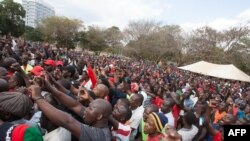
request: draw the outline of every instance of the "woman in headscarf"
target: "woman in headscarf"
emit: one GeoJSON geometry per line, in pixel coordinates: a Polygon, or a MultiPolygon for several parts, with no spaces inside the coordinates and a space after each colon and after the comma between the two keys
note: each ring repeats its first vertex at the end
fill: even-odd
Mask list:
{"type": "Polygon", "coordinates": [[[37,141],[42,141],[42,137],[40,132],[38,128],[33,126],[31,126],[26,123],[12,123],[12,122],[23,118],[30,112],[32,104],[31,100],[27,96],[20,93],[1,92],[3,93],[0,93],[0,140],[3,141],[7,141],[5,140],[12,141],[28,141],[32,140],[37,141]]]}

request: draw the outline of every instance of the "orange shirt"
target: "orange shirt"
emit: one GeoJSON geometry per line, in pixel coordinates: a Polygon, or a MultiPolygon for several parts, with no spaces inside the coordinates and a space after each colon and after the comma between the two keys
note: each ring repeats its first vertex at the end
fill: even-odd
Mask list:
{"type": "Polygon", "coordinates": [[[215,113],[214,122],[214,124],[218,123],[218,121],[222,119],[227,113],[225,111],[221,113],[220,114],[218,109],[215,113]]]}

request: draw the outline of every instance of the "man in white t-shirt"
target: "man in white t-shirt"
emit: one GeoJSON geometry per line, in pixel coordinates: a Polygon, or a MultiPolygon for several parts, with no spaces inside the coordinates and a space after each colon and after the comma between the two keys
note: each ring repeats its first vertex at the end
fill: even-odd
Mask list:
{"type": "Polygon", "coordinates": [[[130,140],[133,140],[137,133],[137,130],[142,119],[143,114],[144,110],[142,103],[143,103],[143,95],[139,94],[134,94],[130,99],[130,104],[132,112],[132,116],[129,121],[129,125],[131,126],[132,130],[132,131],[131,135],[130,140]]]}
{"type": "Polygon", "coordinates": [[[109,121],[112,125],[112,141],[129,141],[129,138],[131,133],[131,129],[130,125],[127,125],[126,122],[130,119],[132,115],[132,111],[131,110],[125,101],[126,99],[119,99],[116,104],[115,104],[113,109],[112,116],[110,116],[109,121]]]}
{"type": "Polygon", "coordinates": [[[169,99],[165,99],[162,104],[161,107],[160,112],[162,112],[168,119],[168,125],[173,126],[171,127],[175,127],[175,122],[174,117],[172,113],[172,108],[174,105],[174,104],[173,100],[169,99]]]}
{"type": "Polygon", "coordinates": [[[196,118],[194,114],[195,113],[190,112],[186,112],[188,113],[185,113],[182,119],[182,122],[183,126],[179,131],[178,129],[178,133],[182,136],[182,141],[192,141],[192,140],[198,132],[198,128],[197,127],[193,125],[195,121],[195,117],[196,118]]]}

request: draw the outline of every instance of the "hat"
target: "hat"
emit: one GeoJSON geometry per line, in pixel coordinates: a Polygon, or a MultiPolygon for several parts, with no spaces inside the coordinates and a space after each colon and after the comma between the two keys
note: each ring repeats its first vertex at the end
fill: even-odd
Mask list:
{"type": "Polygon", "coordinates": [[[153,120],[154,123],[156,127],[158,132],[161,132],[162,130],[168,122],[168,118],[162,113],[154,112],[149,115],[153,120]]]}
{"type": "Polygon", "coordinates": [[[203,89],[201,88],[199,88],[197,89],[199,93],[202,93],[203,91],[203,89]]]}
{"type": "Polygon", "coordinates": [[[10,135],[6,134],[6,137],[3,138],[7,138],[11,141],[22,141],[20,140],[26,141],[30,140],[41,141],[43,140],[42,135],[38,128],[36,127],[32,127],[28,125],[24,124],[20,124],[16,125],[12,125],[11,127],[7,126],[6,127],[8,128],[3,127],[3,133],[8,132],[9,134],[10,135]]]}
{"type": "Polygon", "coordinates": [[[44,64],[54,67],[56,66],[56,62],[54,60],[49,59],[47,60],[46,61],[45,59],[44,64]]]}
{"type": "Polygon", "coordinates": [[[114,77],[110,77],[109,80],[110,81],[114,84],[115,84],[115,80],[114,77]]]}
{"type": "Polygon", "coordinates": [[[34,76],[40,76],[41,74],[44,70],[45,69],[40,66],[35,66],[30,72],[34,74],[36,75],[34,76]]]}
{"type": "Polygon", "coordinates": [[[57,61],[56,64],[57,66],[61,66],[59,65],[63,66],[64,63],[61,61],[57,61]]]}
{"type": "Polygon", "coordinates": [[[32,102],[29,97],[21,93],[15,92],[4,92],[0,93],[0,106],[4,111],[8,112],[17,117],[22,118],[27,115],[30,111],[32,107],[32,102]]]}
{"type": "Polygon", "coordinates": [[[139,91],[139,85],[136,83],[131,83],[131,90],[134,94],[135,93],[139,91]]]}

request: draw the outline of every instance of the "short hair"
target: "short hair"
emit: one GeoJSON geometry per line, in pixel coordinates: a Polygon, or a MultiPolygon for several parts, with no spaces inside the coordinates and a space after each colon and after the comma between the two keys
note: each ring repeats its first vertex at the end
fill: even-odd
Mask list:
{"type": "Polygon", "coordinates": [[[120,100],[124,105],[129,106],[130,106],[130,103],[128,99],[126,98],[121,98],[116,101],[120,100]]]}
{"type": "Polygon", "coordinates": [[[61,79],[57,81],[58,83],[62,85],[62,86],[68,90],[70,90],[71,86],[71,82],[69,80],[65,79],[61,79]]]}
{"type": "MultiPolygon", "coordinates": [[[[110,88],[110,85],[107,79],[105,78],[100,78],[102,84],[103,84],[109,88],[110,88]]],[[[88,75],[88,74],[87,73],[87,75],[88,75]]]]}
{"type": "Polygon", "coordinates": [[[143,103],[144,98],[142,94],[134,94],[137,95],[139,99],[138,99],[140,103],[141,106],[143,103]]]}
{"type": "Polygon", "coordinates": [[[159,108],[154,104],[149,104],[151,105],[148,105],[145,109],[147,108],[148,110],[148,108],[151,109],[152,112],[159,112],[159,108]]]}
{"type": "Polygon", "coordinates": [[[17,72],[15,72],[14,75],[16,77],[17,85],[18,87],[25,86],[26,86],[26,84],[24,78],[21,73],[17,72]]]}
{"type": "Polygon", "coordinates": [[[126,121],[130,119],[132,115],[132,111],[129,107],[128,105],[124,105],[125,109],[125,114],[126,112],[125,119],[126,121]]]}
{"type": "Polygon", "coordinates": [[[184,118],[187,124],[190,125],[194,124],[196,117],[193,112],[190,111],[188,112],[184,115],[184,118]]]}
{"type": "Polygon", "coordinates": [[[71,73],[71,77],[73,77],[76,71],[74,66],[70,65],[67,66],[62,69],[65,70],[66,70],[71,73]]]}

